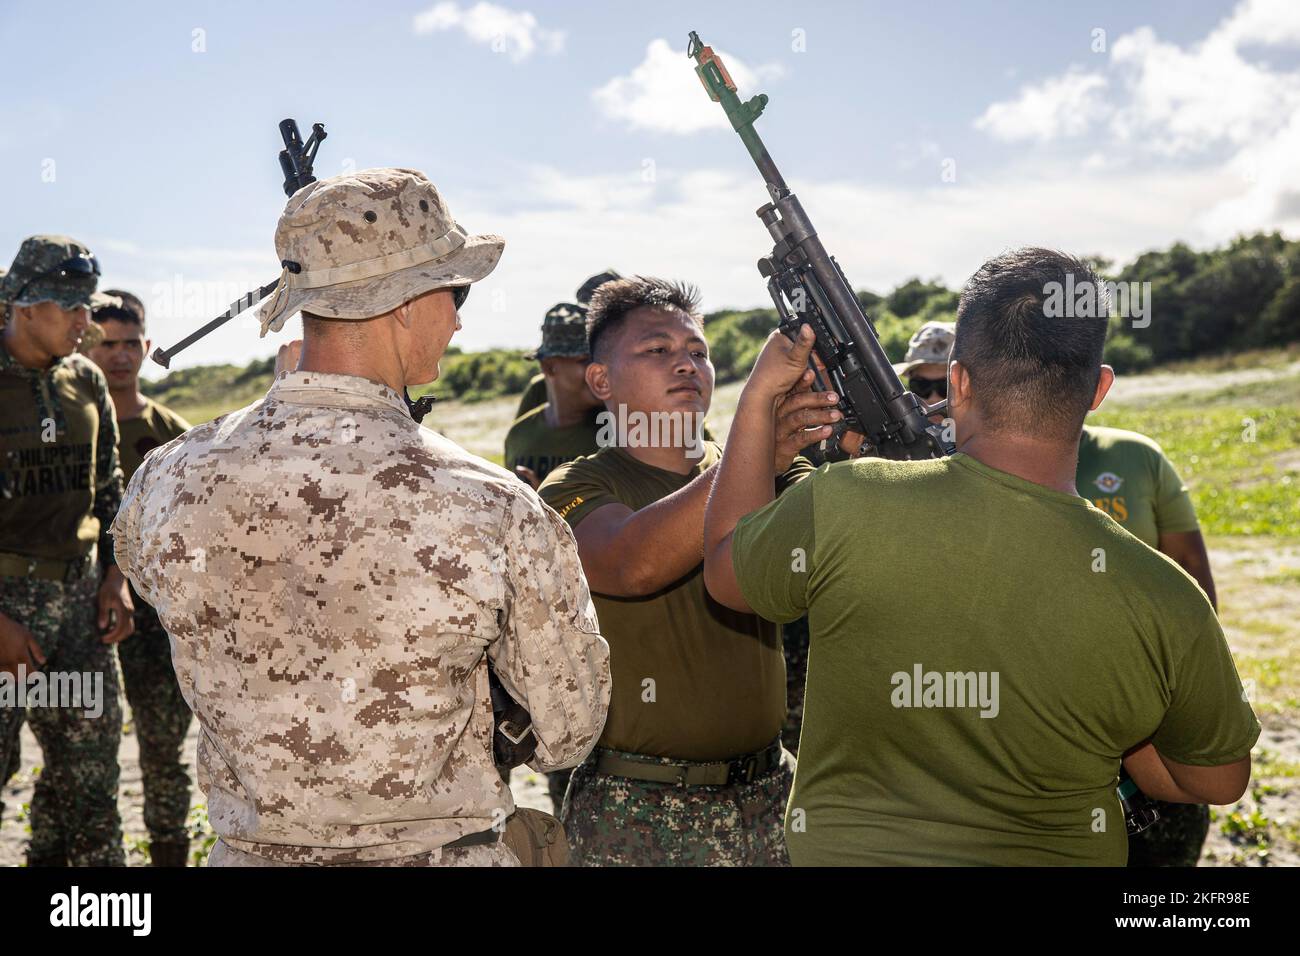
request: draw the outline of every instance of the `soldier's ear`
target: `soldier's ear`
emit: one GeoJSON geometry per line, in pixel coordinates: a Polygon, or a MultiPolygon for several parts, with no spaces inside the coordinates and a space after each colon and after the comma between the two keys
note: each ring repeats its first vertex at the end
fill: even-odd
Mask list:
{"type": "Polygon", "coordinates": [[[971,401],[970,390],[971,386],[969,373],[959,361],[952,361],[948,369],[949,389],[949,415],[956,408],[969,405],[971,401]]]}
{"type": "Polygon", "coordinates": [[[411,313],[409,303],[403,303],[394,309],[392,313],[401,326],[409,330],[412,326],[411,313]]]}
{"type": "Polygon", "coordinates": [[[607,366],[600,362],[592,361],[585,369],[585,380],[589,389],[596,398],[602,401],[607,401],[612,392],[608,379],[608,371],[607,366]]]}

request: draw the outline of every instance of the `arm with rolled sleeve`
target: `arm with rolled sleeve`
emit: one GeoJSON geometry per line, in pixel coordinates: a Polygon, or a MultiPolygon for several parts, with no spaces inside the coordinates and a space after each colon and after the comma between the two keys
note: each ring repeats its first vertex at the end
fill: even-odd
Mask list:
{"type": "Polygon", "coordinates": [[[538,745],[531,768],[546,771],[577,765],[590,752],[603,731],[611,694],[609,647],[599,633],[596,615],[572,533],[564,521],[531,492],[521,488],[511,503],[501,539],[506,604],[501,634],[487,649],[497,675],[509,694],[529,711],[538,745]]]}
{"type": "Polygon", "coordinates": [[[1260,733],[1260,725],[1253,712],[1215,613],[1207,607],[1205,621],[1180,659],[1172,676],[1170,704],[1161,724],[1150,740],[1125,756],[1124,764],[1140,788],[1149,796],[1166,801],[1227,804],[1239,799],[1250,780],[1250,752],[1260,733]]]}

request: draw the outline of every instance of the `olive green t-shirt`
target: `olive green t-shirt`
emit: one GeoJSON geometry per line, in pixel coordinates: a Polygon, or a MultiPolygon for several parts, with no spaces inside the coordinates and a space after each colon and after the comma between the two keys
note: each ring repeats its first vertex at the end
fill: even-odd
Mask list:
{"type": "MultiPolygon", "coordinates": [[[[702,563],[678,581],[650,596],[630,598],[592,593],[602,632],[610,647],[613,692],[600,747],[685,760],[713,761],[753,752],[770,745],[780,732],[786,713],[784,658],[778,627],[753,615],[736,613],[713,600],[704,588],[702,563]]],[[[692,472],[682,475],[642,463],[621,448],[611,447],[559,467],[539,489],[539,495],[575,528],[596,509],[616,502],[638,511],[680,489],[720,459],[721,448],[706,441],[704,454],[692,472]]],[[[811,471],[806,461],[791,471],[811,471]]]]}
{"type": "Polygon", "coordinates": [[[1075,483],[1079,492],[1121,524],[1126,530],[1153,548],[1158,547],[1160,533],[1196,532],[1199,528],[1194,506],[1187,488],[1158,444],[1146,436],[1126,430],[1096,426],[1084,426],[1075,483]]]}
{"type": "Polygon", "coordinates": [[[743,595],[758,614],[782,623],[809,613],[810,653],[799,761],[786,819],[788,851],[794,864],[1124,865],[1127,837],[1115,789],[1122,752],[1149,737],[1163,754],[1187,765],[1216,766],[1246,757],[1259,732],[1214,612],[1196,583],[1172,561],[1138,541],[1082,497],[1054,491],[957,455],[936,461],[902,462],[867,459],[824,466],[772,504],[740,520],[733,539],[733,564],[743,595]],[[805,555],[792,571],[792,553],[805,555]]]}
{"type": "Polygon", "coordinates": [[[128,482],[149,452],[188,431],[191,426],[185,419],[155,401],[146,398],[146,407],[139,416],[119,421],[119,457],[125,478],[128,482]]]}
{"type": "Polygon", "coordinates": [[[26,368],[10,355],[0,336],[0,551],[46,560],[70,560],[86,557],[97,544],[101,565],[112,561],[112,538],[106,533],[121,500],[123,484],[117,453],[117,427],[105,376],[89,359],[75,352],[41,369],[26,368]]]}
{"type": "Polygon", "coordinates": [[[504,466],[512,473],[517,466],[528,467],[543,481],[558,466],[577,458],[595,454],[599,449],[597,438],[599,430],[597,418],[600,409],[593,409],[580,423],[555,429],[547,425],[544,414],[548,405],[543,403],[515,420],[505,438],[504,466]]]}

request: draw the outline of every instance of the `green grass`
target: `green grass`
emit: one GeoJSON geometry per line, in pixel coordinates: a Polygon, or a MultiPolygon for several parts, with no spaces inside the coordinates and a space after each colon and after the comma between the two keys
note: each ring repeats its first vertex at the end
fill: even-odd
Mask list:
{"type": "Polygon", "coordinates": [[[1274,406],[1261,400],[1265,394],[1276,400],[1279,392],[1300,391],[1300,378],[1289,378],[1280,383],[1260,383],[1203,395],[1190,396],[1185,400],[1163,399],[1141,408],[1121,406],[1109,411],[1104,407],[1088,419],[1091,423],[1141,432],[1159,442],[1189,487],[1204,531],[1209,534],[1267,536],[1293,534],[1300,528],[1300,445],[1300,401],[1274,406]]]}

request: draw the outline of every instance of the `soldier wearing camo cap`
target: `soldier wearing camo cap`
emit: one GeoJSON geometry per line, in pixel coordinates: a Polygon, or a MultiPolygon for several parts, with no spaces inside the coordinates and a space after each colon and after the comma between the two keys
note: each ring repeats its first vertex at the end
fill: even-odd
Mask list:
{"type": "MultiPolygon", "coordinates": [[[[565,304],[570,308],[576,308],[585,316],[586,310],[596,289],[605,283],[621,278],[621,274],[611,268],[587,278],[576,291],[574,302],[565,304]]],[[[522,395],[515,413],[517,419],[546,402],[548,398],[545,375],[540,373],[531,379],[522,395]]]]}
{"type": "Polygon", "coordinates": [[[290,198],[276,232],[276,250],[285,268],[280,287],[261,311],[263,329],[279,329],[290,313],[303,311],[304,343],[298,369],[279,374],[265,399],[201,426],[153,452],[133,477],[114,529],[124,570],[169,630],[178,680],[200,724],[199,780],[217,836],[209,865],[513,865],[519,861],[499,839],[515,804],[493,765],[489,660],[506,691],[531,712],[538,747],[531,765],[541,771],[572,765],[586,756],[603,727],[610,691],[608,656],[573,541],[563,522],[515,477],[412,421],[401,390],[434,379],[470,285],[493,271],[504,244],[497,236],[467,236],[425,175],[405,169],[374,169],[311,183],[290,198]]]}
{"type": "Polygon", "coordinates": [[[903,362],[894,365],[895,371],[906,386],[928,404],[933,404],[946,397],[948,360],[955,340],[955,322],[930,321],[922,325],[910,338],[903,362]]]}
{"type": "Polygon", "coordinates": [[[25,714],[14,693],[0,693],[0,772],[13,772],[20,724],[26,715],[43,752],[43,767],[32,798],[28,865],[125,865],[117,800],[122,719],[112,645],[132,634],[132,604],[107,531],[122,492],[114,414],[103,373],[77,350],[90,329],[89,312],[99,275],[99,264],[85,245],[67,237],[46,235],[25,239],[0,287],[6,324],[0,342],[0,668],[16,676],[11,691],[40,667],[49,675],[78,675],[98,689],[99,706],[32,705],[25,714]]]}
{"type": "MultiPolygon", "coordinates": [[[[135,634],[117,648],[122,680],[139,749],[144,822],[149,834],[149,859],[152,866],[185,866],[189,856],[187,822],[191,799],[191,780],[182,752],[192,716],[182,696],[172,665],[169,638],[154,610],[135,593],[135,634]]],[[[103,332],[102,342],[84,351],[106,375],[119,427],[119,455],[125,480],[129,480],[150,451],[184,433],[191,426],[181,416],[140,392],[139,371],[150,350],[144,305],[134,294],[121,290],[105,290],[92,307],[93,327],[103,332]]]]}
{"type": "Polygon", "coordinates": [[[545,385],[545,401],[517,418],[505,437],[504,466],[536,488],[551,470],[566,462],[597,452],[598,412],[604,407],[586,385],[585,372],[589,359],[585,322],[586,310],[575,303],[559,303],[547,312],[542,327],[542,344],[532,356],[541,363],[545,385]]]}

